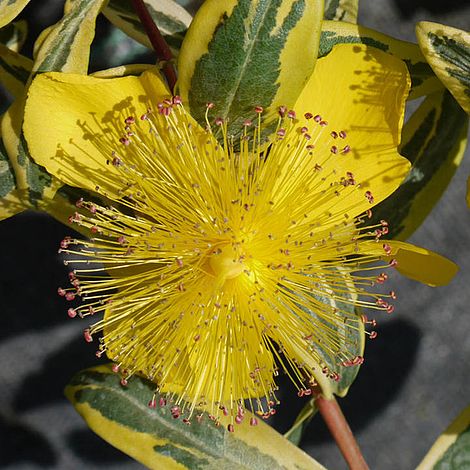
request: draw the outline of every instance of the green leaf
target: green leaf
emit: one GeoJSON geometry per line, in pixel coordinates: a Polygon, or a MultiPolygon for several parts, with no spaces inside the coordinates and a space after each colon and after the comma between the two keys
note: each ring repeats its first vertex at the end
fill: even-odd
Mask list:
{"type": "Polygon", "coordinates": [[[210,102],[214,104],[210,117],[220,117],[227,120],[229,135],[239,136],[245,120],[255,118],[254,106],[262,106],[267,112],[262,114],[267,121],[277,119],[278,106],[293,106],[303,86],[313,70],[317,51],[322,13],[322,2],[314,0],[230,0],[222,2],[218,0],[208,0],[199,9],[185,38],[179,57],[179,89],[184,101],[188,103],[193,117],[205,126],[206,103],[210,102]]]}
{"type": "Polygon", "coordinates": [[[448,91],[444,90],[427,97],[405,125],[402,134],[402,143],[399,149],[400,153],[411,161],[412,167],[408,176],[398,189],[388,198],[373,209],[373,219],[376,222],[383,218],[388,221],[390,231],[387,237],[396,239],[405,240],[419,227],[443,193],[460,163],[465,151],[467,140],[468,117],[448,91]]]}
{"type": "Polygon", "coordinates": [[[357,23],[358,7],[359,0],[325,0],[324,13],[324,19],[327,20],[344,21],[346,22],[357,23]]]}
{"type": "MultiPolygon", "coordinates": [[[[221,419],[222,425],[218,427],[204,414],[200,423],[193,415],[190,426],[182,422],[183,415],[178,419],[173,418],[170,410],[172,403],[160,408],[158,394],[156,408],[150,408],[147,404],[154,396],[155,384],[137,376],[130,379],[128,386],[122,387],[119,380],[108,365],[83,371],[75,376],[66,390],[66,395],[94,432],[113,445],[148,467],[154,469],[197,469],[201,470],[240,469],[272,470],[277,469],[322,469],[323,467],[300,450],[263,422],[254,427],[246,423],[236,425],[234,434],[226,430],[226,418],[222,415],[221,419]]],[[[245,416],[245,421],[249,420],[249,416],[245,416]]]]}
{"type": "MultiPolygon", "coordinates": [[[[173,0],[144,0],[150,14],[163,36],[175,55],[177,55],[179,51],[186,32],[192,20],[192,16],[181,6],[173,0]]],[[[111,22],[125,33],[140,43],[151,49],[153,48],[144,29],[129,0],[111,0],[103,12],[110,22],[111,22]]]]}
{"type": "Polygon", "coordinates": [[[305,430],[312,419],[315,415],[317,411],[315,404],[315,400],[311,399],[303,408],[297,417],[293,425],[284,435],[289,441],[298,446],[300,443],[305,430]]]}
{"type": "Polygon", "coordinates": [[[4,45],[9,49],[18,53],[24,43],[26,39],[28,30],[26,21],[22,20],[17,22],[13,22],[7,25],[0,29],[0,43],[4,45]]]}
{"type": "Polygon", "coordinates": [[[32,60],[10,49],[4,45],[0,43],[0,83],[15,97],[20,97],[24,95],[25,87],[29,79],[33,64],[32,60]]]}
{"type": "Polygon", "coordinates": [[[406,64],[412,81],[411,90],[408,99],[414,99],[442,89],[442,84],[433,72],[420,50],[418,45],[404,41],[399,40],[365,27],[350,23],[335,21],[324,21],[322,27],[319,51],[319,58],[327,55],[336,44],[349,43],[360,43],[371,46],[392,54],[403,60],[406,64]]]}
{"type": "Polygon", "coordinates": [[[15,17],[19,15],[22,10],[26,7],[30,0],[0,0],[0,28],[2,28],[6,25],[10,23],[15,17]]]}
{"type": "Polygon", "coordinates": [[[470,114],[470,33],[454,28],[435,23],[427,22],[421,22],[417,24],[416,31],[418,42],[423,53],[434,71],[441,81],[449,90],[465,111],[470,114]]]}
{"type": "Polygon", "coordinates": [[[79,73],[86,74],[88,69],[90,46],[94,37],[96,18],[108,0],[68,0],[65,7],[63,18],[54,25],[43,31],[39,37],[35,49],[35,58],[33,72],[60,71],[70,73],[79,73]]]}
{"type": "Polygon", "coordinates": [[[470,406],[464,410],[436,441],[416,470],[463,470],[469,468],[470,464],[470,406]]]}

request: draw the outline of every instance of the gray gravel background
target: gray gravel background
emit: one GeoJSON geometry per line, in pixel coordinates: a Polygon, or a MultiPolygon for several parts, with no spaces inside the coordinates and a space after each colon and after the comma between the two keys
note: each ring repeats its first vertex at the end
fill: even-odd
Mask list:
{"type": "MultiPolygon", "coordinates": [[[[445,195],[410,241],[446,255],[460,264],[460,274],[449,286],[435,290],[397,276],[393,286],[399,294],[396,312],[380,322],[378,339],[368,344],[365,363],[349,394],[341,403],[371,468],[380,470],[413,469],[446,426],[470,400],[469,354],[470,350],[468,307],[470,303],[470,246],[469,213],[464,200],[466,178],[470,173],[470,155],[469,151],[445,195]]],[[[56,254],[58,242],[71,231],[45,215],[24,213],[0,224],[0,297],[2,301],[0,334],[0,468],[20,469],[138,469],[142,467],[95,436],[63,397],[62,389],[74,371],[97,364],[93,352],[82,341],[80,322],[67,322],[62,302],[55,295],[57,286],[65,283],[66,272],[56,254]]],[[[438,21],[466,30],[470,30],[470,2],[464,1],[360,0],[360,23],[401,39],[414,41],[414,24],[420,20],[438,21]]],[[[341,470],[347,468],[319,418],[314,418],[302,442],[302,448],[331,470],[341,470]]],[[[31,2],[27,10],[33,31],[53,22],[60,13],[60,1],[31,2]]],[[[284,432],[302,405],[292,391],[286,391],[275,425],[284,432]]],[[[95,66],[100,60],[98,51],[92,59],[95,66]]]]}

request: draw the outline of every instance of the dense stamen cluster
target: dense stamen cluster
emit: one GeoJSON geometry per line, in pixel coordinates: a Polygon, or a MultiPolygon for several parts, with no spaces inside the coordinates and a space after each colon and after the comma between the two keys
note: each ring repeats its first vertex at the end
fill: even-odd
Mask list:
{"type": "MultiPolygon", "coordinates": [[[[142,116],[125,116],[121,143],[107,156],[111,174],[104,176],[115,191],[98,187],[96,191],[113,203],[106,205],[79,200],[70,221],[90,229],[94,236],[89,240],[66,238],[60,246],[75,269],[70,274],[71,288],[58,290],[70,302],[80,296],[81,304],[68,310],[69,317],[90,317],[98,313],[104,316],[85,330],[85,340],[92,342],[94,334],[101,333],[97,355],[112,358],[125,386],[132,374],[141,373],[156,383],[160,406],[170,402],[172,415],[188,421],[197,410],[206,410],[216,423],[221,413],[233,417],[229,429],[243,420],[245,405],[265,418],[274,413],[273,406],[278,403],[274,378],[280,369],[289,375],[301,396],[309,394],[319,371],[334,380],[341,378],[331,365],[356,366],[364,360],[354,352],[353,333],[367,324],[376,325],[350,307],[362,306],[391,313],[393,292],[382,296],[371,291],[372,285],[386,282],[378,257],[365,254],[359,249],[362,240],[378,240],[389,230],[385,221],[369,226],[370,211],[357,217],[353,195],[359,191],[371,204],[375,201],[370,190],[364,191],[352,172],[338,173],[334,161],[353,157],[344,130],[331,130],[323,117],[308,113],[298,119],[294,112],[281,107],[277,127],[269,141],[262,138],[262,108],[256,107],[257,119],[246,121],[241,139],[230,137],[225,120],[217,118],[202,130],[185,111],[178,97],[162,102],[142,116]],[[214,128],[221,129],[222,144],[214,136],[214,128]]],[[[390,253],[387,243],[383,243],[384,257],[390,253]]],[[[157,405],[155,395],[148,406],[157,405]]]]}

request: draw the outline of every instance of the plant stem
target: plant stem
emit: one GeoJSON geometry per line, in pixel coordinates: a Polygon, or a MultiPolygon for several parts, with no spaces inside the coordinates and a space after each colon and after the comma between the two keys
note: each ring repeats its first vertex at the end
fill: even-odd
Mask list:
{"type": "Polygon", "coordinates": [[[161,34],[158,28],[154,22],[143,0],[132,0],[133,6],[138,16],[156,53],[158,60],[164,62],[162,70],[167,80],[170,90],[173,91],[176,83],[176,71],[171,61],[173,56],[168,45],[161,34]]]}
{"type": "Polygon", "coordinates": [[[322,396],[319,389],[315,388],[312,390],[316,396],[315,403],[327,426],[350,469],[351,470],[368,470],[368,466],[361,452],[357,442],[335,398],[327,399],[322,396]]]}

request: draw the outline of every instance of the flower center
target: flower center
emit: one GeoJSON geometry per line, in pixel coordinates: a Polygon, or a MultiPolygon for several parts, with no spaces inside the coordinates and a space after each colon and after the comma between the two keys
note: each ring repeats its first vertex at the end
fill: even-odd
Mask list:
{"type": "Polygon", "coordinates": [[[225,246],[217,249],[210,258],[209,264],[215,276],[222,281],[233,279],[239,276],[246,268],[237,249],[230,245],[225,246]]]}

